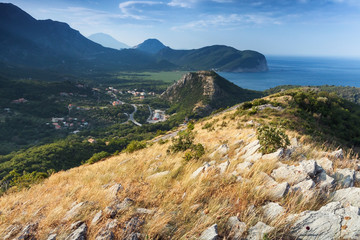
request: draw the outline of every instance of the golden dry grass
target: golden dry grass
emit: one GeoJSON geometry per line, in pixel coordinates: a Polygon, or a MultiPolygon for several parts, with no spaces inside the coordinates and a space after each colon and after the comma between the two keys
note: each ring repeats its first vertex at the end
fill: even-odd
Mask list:
{"type": "MultiPolygon", "coordinates": [[[[94,239],[100,228],[106,224],[106,220],[102,220],[97,226],[91,226],[90,222],[97,211],[102,210],[114,202],[114,198],[103,185],[119,183],[125,188],[117,194],[117,198],[121,201],[126,197],[133,199],[136,203],[131,208],[117,216],[121,225],[135,214],[137,207],[155,210],[151,216],[144,215],[145,222],[142,228],[142,233],[151,239],[172,237],[174,239],[194,239],[200,235],[202,231],[214,223],[218,223],[220,235],[226,236],[226,222],[230,216],[237,216],[250,227],[258,221],[267,221],[261,214],[260,207],[271,200],[260,186],[264,185],[264,179],[260,173],[270,174],[276,166],[276,161],[257,161],[243,177],[247,180],[237,182],[235,177],[231,174],[236,168],[237,164],[244,161],[241,157],[237,157],[237,148],[242,147],[256,139],[255,127],[243,125],[248,120],[248,116],[233,117],[234,111],[195,123],[196,138],[194,142],[203,144],[207,153],[200,159],[187,162],[183,159],[184,153],[168,154],[167,150],[172,141],[162,144],[155,143],[149,147],[130,154],[123,153],[92,165],[85,165],[63,172],[56,173],[42,183],[34,186],[29,189],[4,195],[0,199],[0,233],[6,233],[5,229],[11,225],[18,223],[22,225],[32,222],[39,222],[38,239],[45,239],[51,231],[58,230],[60,238],[69,233],[68,227],[77,220],[85,221],[89,227],[90,239],[94,239]],[[212,158],[208,157],[217,147],[226,142],[230,148],[228,154],[230,165],[223,175],[219,175],[219,170],[214,167],[210,168],[193,180],[190,175],[206,161],[220,163],[224,156],[217,154],[212,158]],[[75,203],[86,202],[80,213],[68,219],[64,219],[67,212],[75,203]],[[149,177],[155,174],[169,170],[169,174],[158,177],[149,177]],[[207,123],[213,123],[214,131],[202,128],[207,123]],[[245,140],[242,145],[234,144],[239,140],[245,140]]],[[[291,194],[278,202],[286,209],[286,214],[297,213],[307,209],[316,209],[324,200],[319,198],[309,199],[303,198],[297,194],[291,194]]],[[[302,154],[296,154],[287,162],[293,164],[305,154],[309,157],[320,157],[320,149],[314,149],[312,145],[307,145],[300,140],[302,154]]],[[[279,234],[285,232],[283,218],[273,220],[272,225],[277,227],[279,234]]],[[[288,136],[300,138],[297,133],[287,131],[288,136]]],[[[271,118],[262,118],[258,121],[269,122],[271,118]]],[[[335,162],[335,167],[340,164],[335,162]]]]}

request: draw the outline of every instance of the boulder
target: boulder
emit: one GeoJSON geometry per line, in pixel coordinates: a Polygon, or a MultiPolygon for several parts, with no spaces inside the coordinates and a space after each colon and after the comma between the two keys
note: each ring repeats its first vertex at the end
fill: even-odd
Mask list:
{"type": "Polygon", "coordinates": [[[95,239],[98,240],[113,240],[115,239],[114,230],[118,225],[118,221],[115,219],[113,220],[108,220],[107,224],[100,230],[95,239]]]}
{"type": "Polygon", "coordinates": [[[245,162],[239,163],[236,167],[236,172],[240,174],[245,174],[249,172],[251,167],[254,164],[252,163],[247,161],[243,161],[245,162]]]}
{"type": "Polygon", "coordinates": [[[343,151],[344,150],[340,149],[336,151],[334,151],[328,155],[330,156],[337,159],[343,159],[344,157],[343,151]]]}
{"type": "Polygon", "coordinates": [[[146,214],[150,215],[154,213],[154,210],[152,210],[144,208],[137,208],[136,211],[137,213],[142,214],[146,214]]]}
{"type": "Polygon", "coordinates": [[[322,157],[324,158],[321,158],[317,160],[316,161],[320,167],[326,171],[327,173],[331,174],[333,171],[333,162],[326,157],[322,157]]]}
{"type": "Polygon", "coordinates": [[[115,205],[115,209],[118,211],[121,211],[126,210],[131,206],[135,203],[134,202],[133,200],[129,198],[125,198],[122,202],[115,205]]]}
{"type": "Polygon", "coordinates": [[[192,179],[196,178],[199,174],[204,172],[205,170],[211,166],[209,163],[205,162],[203,165],[203,166],[200,167],[191,174],[190,178],[192,179]]]}
{"type": "Polygon", "coordinates": [[[274,230],[274,227],[269,226],[262,222],[258,222],[255,226],[251,227],[248,231],[248,235],[246,239],[249,240],[262,240],[264,239],[264,235],[274,230]]]}
{"type": "Polygon", "coordinates": [[[21,225],[17,224],[13,225],[11,225],[4,231],[7,233],[4,237],[4,239],[11,239],[21,231],[22,227],[21,225]]]}
{"type": "Polygon", "coordinates": [[[217,224],[214,224],[204,231],[202,233],[199,238],[199,240],[215,240],[219,239],[217,228],[217,224]]]}
{"type": "Polygon", "coordinates": [[[308,211],[301,213],[299,217],[291,228],[292,235],[299,239],[314,239],[314,235],[317,239],[358,239],[360,236],[360,226],[358,223],[360,222],[359,207],[348,206],[344,207],[343,203],[337,202],[332,202],[320,208],[318,211],[308,211]]]}
{"type": "Polygon", "coordinates": [[[289,191],[290,187],[290,186],[287,182],[283,182],[272,186],[268,186],[267,191],[265,188],[265,190],[270,199],[274,200],[278,200],[286,196],[289,191]]]}
{"type": "MultiPolygon", "coordinates": [[[[86,234],[87,232],[87,227],[85,223],[83,222],[81,222],[80,226],[79,226],[69,234],[66,238],[66,240],[86,240],[87,238],[86,234]]],[[[76,223],[77,225],[79,224],[77,223],[76,223]]]]}
{"type": "Polygon", "coordinates": [[[55,233],[51,234],[50,234],[47,239],[48,240],[56,240],[57,234],[55,233]]]}
{"type": "Polygon", "coordinates": [[[354,186],[355,178],[355,171],[351,169],[337,169],[333,176],[335,178],[336,184],[342,187],[343,188],[353,187],[354,186]]]}
{"type": "Polygon", "coordinates": [[[108,218],[114,218],[116,216],[117,212],[117,208],[115,208],[111,206],[107,206],[104,210],[104,215],[108,218]]]}
{"type": "Polygon", "coordinates": [[[116,198],[118,193],[124,189],[121,184],[117,183],[113,185],[108,189],[108,190],[111,196],[114,196],[112,197],[116,198]]]}
{"type": "Polygon", "coordinates": [[[333,188],[335,183],[335,179],[327,175],[325,171],[323,171],[319,174],[318,175],[316,179],[316,182],[320,188],[326,191],[333,188]]]}
{"type": "Polygon", "coordinates": [[[244,147],[240,153],[244,155],[241,157],[245,159],[247,158],[255,154],[255,153],[260,147],[260,145],[259,140],[254,140],[244,147]]]}
{"type": "Polygon", "coordinates": [[[210,158],[214,158],[217,154],[218,155],[221,157],[227,154],[229,150],[229,148],[227,144],[223,144],[219,146],[214,152],[209,155],[210,158]]]}
{"type": "Polygon", "coordinates": [[[349,204],[356,207],[360,208],[360,188],[351,187],[349,188],[341,189],[334,192],[333,195],[333,201],[338,201],[342,203],[343,204],[349,204]]]}
{"type": "Polygon", "coordinates": [[[282,149],[279,149],[275,152],[263,155],[261,158],[264,160],[272,160],[276,159],[276,160],[280,159],[283,155],[284,153],[284,149],[280,148],[282,149]]]}
{"type": "Polygon", "coordinates": [[[230,163],[228,160],[218,165],[217,168],[219,169],[220,173],[220,174],[224,174],[226,170],[230,164],[230,163]]]}
{"type": "Polygon", "coordinates": [[[315,187],[315,184],[313,180],[311,179],[307,180],[305,180],[297,184],[292,187],[292,190],[295,191],[305,192],[315,187]]]}
{"type": "Polygon", "coordinates": [[[307,179],[308,176],[305,170],[300,166],[295,167],[295,166],[283,164],[284,165],[276,169],[275,168],[271,174],[271,176],[277,181],[285,181],[289,183],[290,184],[296,184],[303,181],[307,179]]]}
{"type": "Polygon", "coordinates": [[[140,239],[139,229],[140,227],[143,223],[144,222],[137,217],[134,217],[130,219],[131,220],[127,222],[124,231],[124,240],[135,240],[140,239]]]}
{"type": "Polygon", "coordinates": [[[229,239],[239,240],[243,237],[242,236],[246,230],[246,224],[243,222],[239,221],[238,217],[234,216],[233,216],[228,219],[227,226],[228,227],[230,231],[229,235],[229,239]]]}
{"type": "Polygon", "coordinates": [[[270,221],[275,219],[284,213],[284,208],[277,203],[271,202],[270,202],[262,207],[264,217],[270,221]]]}
{"type": "Polygon", "coordinates": [[[300,162],[299,163],[300,168],[302,168],[302,171],[306,173],[310,178],[314,178],[317,174],[317,173],[321,172],[322,169],[318,166],[316,161],[314,160],[304,160],[300,162]]]}

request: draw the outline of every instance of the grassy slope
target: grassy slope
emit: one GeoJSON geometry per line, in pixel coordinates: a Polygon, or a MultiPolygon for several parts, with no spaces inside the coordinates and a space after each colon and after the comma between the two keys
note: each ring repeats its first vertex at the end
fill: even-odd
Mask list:
{"type": "MultiPolygon", "coordinates": [[[[9,194],[0,198],[0,207],[3,213],[0,222],[0,233],[4,231],[11,223],[25,224],[29,222],[39,221],[38,238],[42,239],[47,237],[49,232],[59,226],[59,239],[69,233],[68,227],[77,220],[85,221],[89,227],[89,234],[92,239],[102,225],[106,224],[106,217],[97,226],[90,226],[90,222],[97,211],[106,207],[114,200],[108,189],[103,188],[105,184],[121,183],[124,188],[117,196],[120,200],[129,197],[135,201],[135,206],[116,216],[121,226],[136,214],[136,208],[140,207],[155,210],[153,214],[140,216],[146,221],[140,231],[151,238],[171,236],[175,239],[196,238],[205,229],[214,223],[218,223],[220,235],[226,236],[225,224],[229,216],[236,215],[250,227],[260,220],[278,227],[274,234],[286,232],[283,228],[282,219],[276,219],[271,223],[262,216],[261,206],[271,199],[260,189],[255,187],[262,185],[264,180],[259,173],[264,172],[269,174],[275,167],[275,161],[258,161],[244,177],[249,180],[236,182],[230,173],[234,171],[237,164],[244,161],[237,153],[240,139],[246,144],[256,139],[255,128],[245,123],[251,119],[260,123],[279,124],[291,115],[287,108],[282,113],[275,110],[265,110],[249,114],[243,110],[235,111],[202,120],[195,124],[196,142],[204,145],[206,153],[200,160],[183,161],[184,153],[170,154],[166,152],[171,142],[163,144],[155,143],[149,147],[131,154],[124,153],[93,165],[83,166],[55,174],[41,184],[34,186],[30,189],[9,194]],[[194,180],[189,176],[206,161],[222,162],[221,155],[209,156],[218,146],[226,142],[230,148],[228,155],[231,164],[224,175],[218,175],[215,167],[194,180]],[[73,219],[65,220],[64,216],[74,202],[78,202],[89,201],[73,219]],[[164,171],[171,171],[167,175],[156,178],[149,176],[164,171]],[[214,128],[203,128],[208,124],[214,128]]],[[[290,137],[297,137],[301,145],[288,162],[294,163],[305,156],[309,159],[322,157],[324,148],[317,148],[311,139],[295,129],[286,131],[290,137]]],[[[306,209],[317,209],[323,202],[316,198],[301,200],[298,195],[292,195],[279,201],[288,214],[297,213],[306,209]]],[[[267,98],[273,102],[283,103],[283,107],[291,106],[286,104],[290,95],[267,98]]],[[[334,160],[334,167],[353,167],[348,156],[341,162],[334,160]]],[[[292,120],[303,123],[302,117],[293,115],[292,120]]],[[[120,226],[117,237],[122,235],[120,226]]],[[[275,240],[281,235],[273,235],[275,240]]]]}

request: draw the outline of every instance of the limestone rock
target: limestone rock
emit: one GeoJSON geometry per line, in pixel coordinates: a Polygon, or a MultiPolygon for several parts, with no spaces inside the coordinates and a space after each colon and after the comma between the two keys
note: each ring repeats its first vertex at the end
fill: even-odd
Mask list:
{"type": "Polygon", "coordinates": [[[209,227],[209,228],[202,232],[201,237],[200,235],[199,240],[217,240],[219,238],[217,230],[217,224],[215,224],[209,227]]]}
{"type": "Polygon", "coordinates": [[[113,218],[115,217],[117,213],[117,209],[113,208],[115,207],[107,206],[104,210],[104,215],[108,218],[113,218]]]}
{"type": "Polygon", "coordinates": [[[117,183],[115,184],[108,189],[108,190],[112,197],[113,196],[115,198],[116,198],[118,193],[124,189],[121,184],[117,183]]]}
{"type": "Polygon", "coordinates": [[[65,215],[64,220],[68,220],[72,218],[79,213],[80,209],[84,206],[85,202],[81,202],[77,204],[72,207],[65,215]]]}
{"type": "Polygon", "coordinates": [[[35,237],[36,231],[38,227],[38,223],[33,223],[35,224],[29,224],[26,226],[25,227],[20,234],[20,235],[17,239],[29,240],[36,239],[35,237]]]}
{"type": "Polygon", "coordinates": [[[273,227],[269,226],[262,222],[258,222],[255,226],[251,227],[248,231],[249,233],[246,239],[249,240],[263,240],[264,235],[270,232],[275,229],[273,227]]]}
{"type": "Polygon", "coordinates": [[[243,161],[245,162],[239,163],[236,167],[236,172],[241,174],[245,174],[249,172],[251,167],[254,164],[252,163],[247,161],[243,161]]]}
{"type": "Polygon", "coordinates": [[[309,177],[314,178],[318,172],[319,173],[321,170],[322,169],[318,166],[316,161],[314,160],[303,160],[305,161],[301,161],[299,164],[302,169],[302,171],[306,173],[309,177]]]}
{"type": "Polygon", "coordinates": [[[118,211],[122,211],[127,209],[134,204],[134,201],[133,200],[129,198],[125,198],[121,203],[115,205],[116,210],[118,211]]]}
{"type": "Polygon", "coordinates": [[[317,176],[316,181],[319,187],[324,190],[328,190],[333,188],[334,187],[335,179],[327,175],[325,171],[323,171],[317,176]]]}
{"type": "Polygon", "coordinates": [[[22,228],[22,226],[18,224],[14,224],[16,225],[12,225],[8,227],[5,231],[7,233],[4,237],[4,239],[10,239],[12,238],[20,232],[22,228]]]}
{"type": "Polygon", "coordinates": [[[329,174],[333,172],[333,162],[326,157],[323,157],[323,158],[316,160],[316,161],[321,168],[325,170],[329,174]]]}
{"type": "Polygon", "coordinates": [[[228,219],[227,225],[230,230],[229,237],[230,239],[239,240],[240,240],[242,236],[246,229],[246,224],[243,222],[239,221],[238,217],[234,216],[233,216],[228,219]]]}
{"type": "Polygon", "coordinates": [[[229,150],[229,148],[227,144],[223,144],[219,146],[214,152],[209,155],[210,158],[214,158],[217,154],[218,155],[221,157],[227,154],[229,150]]]}
{"type": "Polygon", "coordinates": [[[140,227],[143,223],[144,222],[137,217],[133,217],[126,225],[124,231],[124,238],[122,239],[131,240],[136,240],[140,238],[140,234],[138,232],[140,227]]]}
{"type": "Polygon", "coordinates": [[[167,175],[171,172],[169,171],[162,171],[164,172],[159,172],[152,175],[147,178],[148,179],[156,179],[167,175]]]}
{"type": "Polygon", "coordinates": [[[102,216],[102,210],[99,210],[95,215],[91,222],[91,225],[96,225],[100,220],[102,216]]]}
{"type": "Polygon", "coordinates": [[[341,149],[338,150],[333,152],[329,154],[330,156],[335,158],[338,159],[343,159],[344,157],[343,150],[341,149]]]}
{"type": "Polygon", "coordinates": [[[220,171],[220,174],[224,174],[226,170],[230,164],[230,163],[228,160],[218,165],[217,167],[220,171]]]}
{"type": "Polygon", "coordinates": [[[273,200],[278,200],[286,196],[289,191],[290,187],[290,185],[286,182],[282,182],[284,183],[277,184],[271,187],[271,186],[267,189],[268,193],[267,193],[269,197],[273,200]]]}
{"type": "Polygon", "coordinates": [[[350,204],[353,206],[360,208],[360,188],[351,187],[349,188],[341,189],[336,191],[333,195],[333,201],[338,201],[342,203],[343,204],[350,204]]]}
{"type": "Polygon", "coordinates": [[[339,202],[332,202],[320,208],[318,211],[307,211],[302,213],[295,223],[291,229],[292,234],[296,237],[300,239],[314,239],[314,235],[317,239],[358,239],[360,236],[360,225],[357,223],[360,222],[359,207],[348,206],[344,207],[344,205],[339,202]]]}
{"type": "Polygon", "coordinates": [[[300,166],[296,167],[291,165],[285,165],[284,163],[284,165],[276,169],[275,168],[271,174],[271,176],[277,181],[285,181],[289,183],[290,184],[296,184],[303,181],[307,179],[308,176],[304,169],[300,166]]]}
{"type": "Polygon", "coordinates": [[[142,214],[146,214],[150,215],[154,213],[154,210],[152,210],[144,208],[137,208],[136,211],[137,213],[142,214]]]}
{"type": "Polygon", "coordinates": [[[355,183],[360,183],[360,172],[358,171],[356,172],[355,173],[355,183]]]}
{"type": "Polygon", "coordinates": [[[203,165],[204,166],[199,167],[198,169],[194,171],[190,177],[192,179],[196,178],[199,174],[203,172],[212,165],[208,164],[210,163],[205,162],[203,165]]]}
{"type": "Polygon", "coordinates": [[[256,151],[260,148],[259,140],[254,140],[244,147],[240,153],[245,154],[241,157],[245,159],[251,156],[252,155],[254,155],[256,151]]]}
{"type": "Polygon", "coordinates": [[[271,202],[270,202],[262,207],[263,213],[265,218],[269,220],[273,220],[285,212],[284,208],[277,203],[271,202]]]}
{"type": "Polygon", "coordinates": [[[351,169],[337,169],[337,170],[334,175],[335,180],[337,184],[343,188],[353,187],[354,186],[355,178],[355,171],[351,169]]]}
{"type": "Polygon", "coordinates": [[[71,234],[67,236],[66,240],[86,240],[87,238],[86,239],[87,227],[86,225],[83,221],[80,226],[74,230],[71,234]]]}
{"type": "Polygon", "coordinates": [[[115,239],[114,230],[118,225],[118,221],[115,219],[113,220],[108,220],[108,221],[105,227],[100,230],[96,237],[96,240],[113,240],[115,239]]]}
{"type": "Polygon", "coordinates": [[[279,159],[283,156],[284,152],[284,149],[280,148],[282,149],[279,149],[275,152],[263,155],[261,158],[264,160],[270,160],[279,159]]]}

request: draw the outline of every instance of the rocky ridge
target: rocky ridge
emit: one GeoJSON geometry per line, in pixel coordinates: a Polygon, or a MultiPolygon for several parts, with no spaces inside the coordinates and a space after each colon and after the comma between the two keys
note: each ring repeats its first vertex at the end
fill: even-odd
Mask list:
{"type": "Polygon", "coordinates": [[[171,141],[163,144],[155,143],[149,147],[131,154],[124,153],[102,162],[55,174],[43,183],[18,193],[11,193],[0,198],[1,215],[0,230],[3,239],[139,239],[172,237],[174,239],[186,238],[193,239],[264,239],[278,239],[286,237],[292,239],[327,239],[360,239],[360,160],[351,158],[343,149],[334,149],[329,152],[302,141],[300,136],[295,132],[287,131],[291,144],[285,149],[281,149],[269,154],[260,153],[260,144],[256,137],[256,126],[264,124],[256,119],[249,123],[247,118],[233,118],[234,111],[195,123],[196,142],[204,145],[207,153],[199,160],[183,161],[183,153],[172,154],[166,153],[171,141]],[[206,124],[213,124],[214,130],[206,128],[206,124]]]}

